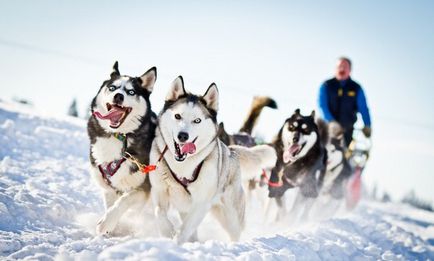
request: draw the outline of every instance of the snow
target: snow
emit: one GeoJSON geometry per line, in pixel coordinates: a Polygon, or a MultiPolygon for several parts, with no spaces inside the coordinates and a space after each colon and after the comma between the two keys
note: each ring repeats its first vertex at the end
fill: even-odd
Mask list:
{"type": "Polygon", "coordinates": [[[39,113],[33,108],[12,102],[0,101],[0,259],[75,260],[142,260],[146,259],[163,260],[361,260],[434,260],[434,214],[401,204],[364,201],[351,213],[344,213],[325,220],[301,224],[262,222],[260,217],[264,215],[258,204],[251,204],[247,214],[247,225],[240,242],[230,242],[215,221],[208,216],[199,229],[199,242],[176,245],[171,239],[158,238],[150,209],[139,216],[127,216],[122,220],[118,234],[110,238],[94,235],[95,225],[104,210],[99,189],[90,178],[88,157],[89,143],[85,128],[85,121],[70,117],[58,118],[39,113]]]}

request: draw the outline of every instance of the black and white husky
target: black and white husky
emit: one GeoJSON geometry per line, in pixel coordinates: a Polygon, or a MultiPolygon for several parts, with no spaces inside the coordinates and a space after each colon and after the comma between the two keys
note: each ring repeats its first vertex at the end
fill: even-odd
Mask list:
{"type": "Polygon", "coordinates": [[[139,77],[133,77],[121,75],[118,69],[118,65],[116,61],[109,80],[104,81],[97,94],[93,100],[91,106],[92,115],[88,122],[88,133],[91,145],[90,149],[91,173],[102,189],[105,203],[105,213],[98,223],[96,229],[98,234],[104,234],[112,232],[115,228],[121,216],[133,205],[137,202],[143,206],[150,193],[150,184],[148,176],[141,172],[138,166],[132,159],[142,164],[149,164],[149,152],[155,135],[156,121],[156,115],[152,112],[149,97],[152,91],[157,75],[155,66],[139,77]]]}
{"type": "Polygon", "coordinates": [[[315,121],[315,115],[314,110],[310,116],[302,116],[298,108],[291,117],[286,120],[275,139],[273,143],[277,153],[277,162],[272,171],[270,180],[275,184],[281,185],[269,185],[269,197],[276,198],[280,209],[280,215],[285,214],[283,195],[288,189],[298,187],[299,191],[291,211],[291,216],[300,215],[307,217],[310,208],[319,192],[318,181],[320,174],[323,175],[326,169],[327,157],[325,146],[327,142],[327,130],[324,122],[320,121],[315,121]]]}
{"type": "Polygon", "coordinates": [[[203,96],[199,96],[185,92],[183,78],[179,76],[173,83],[171,88],[166,97],[164,108],[159,115],[155,139],[152,146],[151,157],[151,162],[159,162],[156,170],[150,174],[152,187],[151,191],[161,235],[168,237],[174,237],[178,243],[196,239],[198,226],[210,209],[232,240],[238,240],[244,225],[245,198],[241,183],[240,167],[251,165],[258,166],[264,161],[271,161],[274,166],[275,160],[275,151],[269,146],[265,146],[260,149],[253,150],[245,147],[227,147],[218,137],[217,113],[219,105],[219,94],[215,84],[211,84],[203,96]],[[169,207],[179,211],[182,223],[179,231],[175,231],[175,227],[168,216],[169,207]]]}

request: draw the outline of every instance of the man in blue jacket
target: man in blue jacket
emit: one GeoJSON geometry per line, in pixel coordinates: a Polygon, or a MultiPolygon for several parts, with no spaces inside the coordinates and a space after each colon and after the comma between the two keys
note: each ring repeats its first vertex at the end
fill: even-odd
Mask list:
{"type": "Polygon", "coordinates": [[[362,130],[365,136],[369,138],[371,135],[371,121],[368,107],[367,106],[365,95],[362,88],[359,84],[352,80],[350,76],[352,63],[347,57],[340,57],[338,61],[336,69],[335,77],[324,82],[320,87],[319,100],[319,106],[323,117],[327,122],[336,121],[344,128],[345,132],[344,136],[347,147],[351,143],[354,128],[353,126],[357,119],[357,112],[361,113],[363,121],[365,126],[362,130]]]}

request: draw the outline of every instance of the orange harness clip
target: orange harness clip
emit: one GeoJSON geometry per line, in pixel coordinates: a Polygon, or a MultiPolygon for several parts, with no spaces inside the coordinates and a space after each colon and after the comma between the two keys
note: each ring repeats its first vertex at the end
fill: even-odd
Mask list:
{"type": "Polygon", "coordinates": [[[156,165],[148,165],[143,167],[142,166],[141,171],[146,174],[150,172],[155,170],[156,169],[156,165]]]}

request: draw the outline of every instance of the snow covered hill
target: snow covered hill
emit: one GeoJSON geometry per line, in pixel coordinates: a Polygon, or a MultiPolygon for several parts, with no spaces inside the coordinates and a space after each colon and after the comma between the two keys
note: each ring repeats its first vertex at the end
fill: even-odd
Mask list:
{"type": "Polygon", "coordinates": [[[118,236],[109,238],[94,235],[95,224],[103,212],[102,199],[88,172],[88,141],[84,121],[72,118],[55,118],[35,112],[33,108],[0,100],[0,259],[81,260],[109,259],[122,260],[126,259],[139,260],[149,259],[168,260],[219,260],[223,259],[264,260],[434,260],[434,214],[398,204],[387,204],[363,201],[355,211],[324,221],[300,225],[288,224],[265,224],[258,221],[260,209],[248,209],[246,230],[240,242],[230,243],[213,220],[208,217],[199,229],[200,242],[177,245],[171,240],[157,237],[154,224],[149,213],[144,213],[143,217],[126,217],[121,224],[122,228],[118,236]]]}

